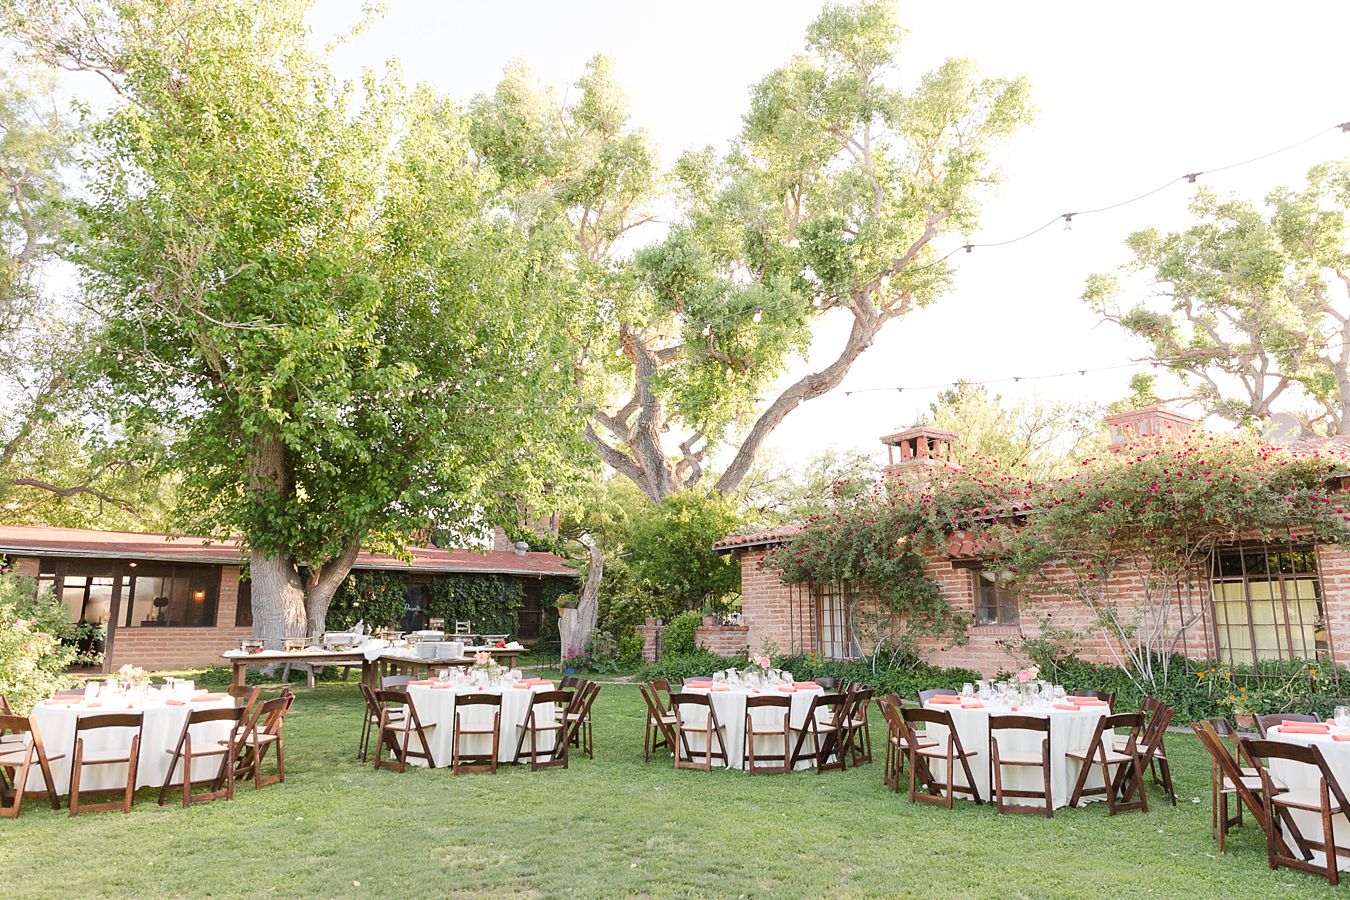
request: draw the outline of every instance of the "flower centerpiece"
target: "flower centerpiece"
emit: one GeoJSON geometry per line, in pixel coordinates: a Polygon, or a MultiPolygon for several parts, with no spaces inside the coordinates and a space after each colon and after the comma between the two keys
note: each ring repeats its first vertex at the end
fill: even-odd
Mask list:
{"type": "Polygon", "coordinates": [[[1034,665],[1018,671],[1013,676],[1017,684],[1022,685],[1026,685],[1038,679],[1039,677],[1039,668],[1034,665]]]}
{"type": "Polygon", "coordinates": [[[150,681],[150,676],[143,668],[129,664],[124,664],[119,669],[112,680],[124,690],[129,691],[135,688],[147,686],[150,681]]]}
{"type": "Polygon", "coordinates": [[[471,668],[473,677],[483,683],[494,681],[500,677],[504,670],[502,666],[495,660],[489,651],[478,651],[474,656],[474,662],[471,668]]]}

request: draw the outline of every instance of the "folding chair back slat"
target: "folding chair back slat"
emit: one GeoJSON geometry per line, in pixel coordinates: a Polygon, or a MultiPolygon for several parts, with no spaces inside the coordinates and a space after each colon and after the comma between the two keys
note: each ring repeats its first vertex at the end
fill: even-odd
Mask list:
{"type": "Polygon", "coordinates": [[[990,715],[989,720],[990,746],[990,772],[997,812],[1003,813],[1037,814],[1052,818],[1054,806],[1051,785],[1051,771],[1050,754],[1052,721],[1048,716],[1004,715],[990,715]],[[999,743],[999,733],[1008,731],[1030,732],[1043,735],[1038,752],[1032,757],[1010,754],[999,743]],[[1004,788],[1003,771],[1005,766],[1040,768],[1043,778],[1042,791],[1004,788]],[[1043,801],[1037,807],[1005,803],[1005,797],[1036,799],[1043,801]]]}
{"type": "Polygon", "coordinates": [[[1149,810],[1143,776],[1143,761],[1139,739],[1145,723],[1143,712],[1111,714],[1098,719],[1098,727],[1086,751],[1066,753],[1067,758],[1080,762],[1080,771],[1070,798],[1070,806],[1077,806],[1084,796],[1101,794],[1105,796],[1110,815],[1134,809],[1149,810]],[[1102,786],[1089,788],[1085,784],[1094,766],[1099,768],[1103,781],[1102,786]],[[1121,741],[1115,730],[1121,728],[1128,729],[1121,741]]]}

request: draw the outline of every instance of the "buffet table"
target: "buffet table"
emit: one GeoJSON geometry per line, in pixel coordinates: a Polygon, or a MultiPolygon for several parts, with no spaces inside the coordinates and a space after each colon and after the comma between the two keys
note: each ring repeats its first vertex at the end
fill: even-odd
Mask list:
{"type": "Polygon", "coordinates": [[[247,652],[237,649],[221,654],[232,666],[232,685],[244,686],[248,666],[275,666],[289,663],[323,666],[361,666],[361,682],[374,689],[379,689],[381,677],[397,670],[429,672],[437,669],[473,665],[476,652],[488,652],[498,662],[510,668],[514,668],[519,655],[526,651],[522,648],[465,648],[466,656],[453,659],[437,659],[421,658],[398,648],[384,648],[332,650],[309,648],[299,651],[269,651],[247,652]]]}

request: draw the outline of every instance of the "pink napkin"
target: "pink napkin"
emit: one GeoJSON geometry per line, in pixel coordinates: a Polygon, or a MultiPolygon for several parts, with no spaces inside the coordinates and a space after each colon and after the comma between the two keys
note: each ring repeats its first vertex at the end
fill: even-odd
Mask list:
{"type": "Polygon", "coordinates": [[[181,706],[186,705],[184,701],[170,698],[165,701],[167,705],[172,706],[181,706]]]}
{"type": "Polygon", "coordinates": [[[781,692],[789,693],[793,693],[797,691],[797,687],[793,686],[784,685],[777,688],[781,692]]]}
{"type": "Polygon", "coordinates": [[[415,680],[408,683],[409,686],[432,686],[438,683],[438,679],[425,679],[423,680],[415,680]]]}
{"type": "Polygon", "coordinates": [[[984,707],[984,703],[977,701],[972,702],[964,702],[960,705],[962,709],[980,709],[984,707]]]}
{"type": "Polygon", "coordinates": [[[223,700],[229,697],[229,693],[206,693],[196,697],[194,702],[207,702],[223,700]]]}
{"type": "Polygon", "coordinates": [[[455,686],[447,682],[445,683],[439,682],[431,684],[431,689],[451,689],[455,686]]]}
{"type": "MultiPolygon", "coordinates": [[[[1313,723],[1294,720],[1281,720],[1281,727],[1298,726],[1302,727],[1303,726],[1322,727],[1322,723],[1313,723]]],[[[1333,722],[1329,721],[1325,724],[1328,725],[1334,724],[1333,722]]]]}
{"type": "Polygon", "coordinates": [[[712,687],[713,683],[708,681],[691,681],[684,686],[688,688],[695,688],[704,689],[712,687]]]}
{"type": "Polygon", "coordinates": [[[524,683],[517,683],[513,685],[514,690],[515,689],[529,690],[532,689],[533,685],[524,683]]]}
{"type": "Polygon", "coordinates": [[[1053,708],[1068,711],[1078,711],[1079,708],[1075,705],[1066,703],[1061,704],[1057,703],[1058,704],[1053,704],[1053,708]]]}
{"type": "Polygon", "coordinates": [[[1324,735],[1329,733],[1329,729],[1326,725],[1318,723],[1290,723],[1282,724],[1279,728],[1280,734],[1295,734],[1324,735]]]}
{"type": "Polygon", "coordinates": [[[541,680],[534,686],[541,688],[545,690],[551,690],[554,688],[554,684],[550,681],[541,680]]]}
{"type": "Polygon", "coordinates": [[[1336,734],[1332,736],[1333,740],[1340,742],[1350,741],[1350,734],[1336,734]]]}
{"type": "Polygon", "coordinates": [[[794,683],[794,687],[799,690],[806,689],[815,689],[819,687],[819,685],[813,681],[798,681],[794,683]]]}
{"type": "Polygon", "coordinates": [[[1094,698],[1072,698],[1068,701],[1080,707],[1104,707],[1110,705],[1105,701],[1094,698]]]}
{"type": "Polygon", "coordinates": [[[729,691],[731,688],[724,686],[712,686],[707,689],[713,692],[720,692],[729,691]]]}
{"type": "Polygon", "coordinates": [[[930,698],[929,703],[934,704],[949,704],[954,705],[961,704],[962,700],[959,696],[951,695],[938,695],[930,698]]]}

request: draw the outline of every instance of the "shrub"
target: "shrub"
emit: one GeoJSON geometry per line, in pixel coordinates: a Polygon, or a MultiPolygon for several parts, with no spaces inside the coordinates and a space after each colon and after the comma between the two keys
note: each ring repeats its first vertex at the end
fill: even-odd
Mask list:
{"type": "Polygon", "coordinates": [[[640,679],[644,681],[663,679],[669,681],[673,685],[679,685],[687,678],[697,676],[707,676],[716,671],[734,667],[744,667],[747,661],[742,657],[732,658],[721,657],[706,650],[700,649],[680,654],[668,654],[657,662],[643,667],[639,673],[640,679]]]}
{"type": "Polygon", "coordinates": [[[668,656],[673,655],[677,656],[691,654],[697,651],[695,630],[701,622],[702,614],[698,611],[688,611],[678,615],[670,621],[664,633],[663,644],[663,654],[668,656]]]}
{"type": "Polygon", "coordinates": [[[878,695],[895,693],[909,700],[915,699],[920,690],[935,688],[960,689],[964,683],[972,683],[980,678],[980,674],[970,669],[937,667],[905,658],[893,667],[874,667],[870,658],[848,661],[825,660],[812,656],[790,656],[777,659],[774,665],[792,673],[795,680],[809,680],[822,677],[834,678],[841,686],[846,682],[859,682],[873,688],[878,695]]]}
{"type": "Polygon", "coordinates": [[[450,575],[434,579],[427,585],[428,597],[426,612],[429,617],[443,618],[450,628],[455,621],[470,621],[473,631],[480,634],[515,634],[518,629],[518,611],[524,600],[524,589],[519,579],[493,575],[450,575]]]}
{"type": "Polygon", "coordinates": [[[0,573],[0,693],[6,696],[18,715],[27,715],[33,704],[72,682],[64,673],[75,656],[75,648],[62,642],[72,631],[67,607],[46,591],[38,593],[32,579],[0,573]]]}

